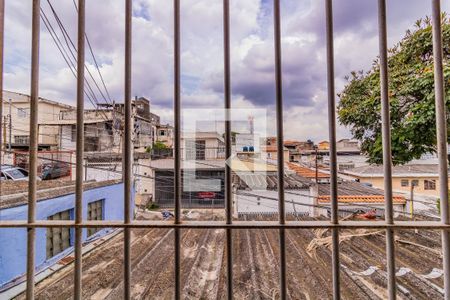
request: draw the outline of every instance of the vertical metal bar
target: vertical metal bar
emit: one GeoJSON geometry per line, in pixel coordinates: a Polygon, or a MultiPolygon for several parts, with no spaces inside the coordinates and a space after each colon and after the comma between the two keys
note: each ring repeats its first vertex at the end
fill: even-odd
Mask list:
{"type": "MultiPolygon", "coordinates": [[[[125,79],[125,83],[124,104],[125,108],[124,133],[124,143],[123,154],[124,158],[123,162],[124,182],[124,223],[128,225],[131,221],[131,204],[132,172],[132,134],[132,121],[131,88],[132,44],[132,0],[125,0],[125,79]]],[[[130,247],[131,233],[129,228],[125,228],[124,233],[124,299],[130,299],[131,285],[131,268],[130,264],[131,260],[131,251],[130,247]]]]}
{"type": "MultiPolygon", "coordinates": [[[[275,70],[276,92],[276,113],[277,135],[277,153],[278,175],[278,192],[279,224],[285,224],[285,210],[284,187],[284,154],[283,147],[284,149],[283,128],[283,105],[282,82],[282,71],[281,48],[281,27],[280,4],[280,0],[274,0],[274,35],[275,57],[275,70]]],[[[286,260],[285,237],[285,228],[280,228],[279,233],[280,259],[280,299],[286,299],[287,294],[286,277],[286,260]]]]}
{"type": "MultiPolygon", "coordinates": [[[[3,124],[3,83],[4,49],[4,30],[5,8],[5,4],[4,0],[0,0],[0,94],[0,149],[0,164],[2,164],[3,150],[2,129],[4,125],[3,124]]],[[[1,194],[1,179],[0,181],[0,196],[1,194]]]]}
{"type": "MultiPolygon", "coordinates": [[[[330,178],[331,218],[331,224],[338,224],[338,207],[337,174],[336,132],[335,99],[334,63],[334,51],[333,28],[333,5],[332,0],[325,0],[326,12],[326,29],[327,51],[327,69],[328,105],[330,152],[330,178]]],[[[332,263],[333,299],[340,300],[340,274],[339,251],[339,232],[337,228],[333,228],[332,231],[332,263]]]]}
{"type": "MultiPolygon", "coordinates": [[[[392,186],[392,168],[391,145],[390,116],[390,109],[388,89],[389,89],[388,82],[387,26],[386,19],[386,0],[378,0],[379,43],[380,61],[380,84],[382,113],[382,136],[383,156],[384,178],[385,217],[386,224],[394,224],[393,215],[392,186]]],[[[386,248],[387,262],[388,284],[388,291],[389,299],[396,299],[395,268],[395,260],[394,233],[392,229],[386,229],[386,248]]]]}
{"type": "MultiPolygon", "coordinates": [[[[32,8],[32,34],[31,69],[31,81],[30,104],[30,131],[29,160],[28,204],[28,223],[34,223],[36,212],[37,166],[38,146],[38,117],[39,85],[39,46],[40,24],[40,0],[34,0],[32,8]]],[[[27,299],[34,299],[34,290],[35,256],[35,228],[29,227],[27,229],[27,292],[26,290],[27,299]]]]}
{"type": "MultiPolygon", "coordinates": [[[[440,0],[432,0],[432,22],[433,44],[434,70],[435,92],[436,114],[437,138],[437,150],[439,162],[439,180],[440,198],[441,220],[442,224],[450,224],[450,220],[448,190],[448,169],[447,146],[447,110],[445,102],[445,96],[443,68],[443,51],[442,38],[441,15],[440,0]]],[[[444,281],[445,299],[450,299],[450,232],[443,230],[442,235],[443,266],[444,270],[444,281]]]]}
{"type": "MultiPolygon", "coordinates": [[[[181,156],[180,141],[181,119],[180,82],[180,4],[180,0],[174,0],[174,161],[174,182],[175,220],[175,224],[181,223],[180,213],[181,207],[181,156]]],[[[179,228],[175,228],[174,235],[174,255],[175,253],[174,261],[175,299],[181,299],[181,281],[180,270],[181,266],[180,245],[180,237],[181,233],[179,228]]]]}
{"type": "MultiPolygon", "coordinates": [[[[85,41],[84,37],[85,31],[85,0],[78,0],[78,24],[77,75],[77,120],[76,153],[76,189],[75,212],[75,223],[79,224],[82,223],[83,180],[84,138],[84,74],[85,52],[85,41]]],[[[82,228],[75,228],[75,263],[74,286],[74,299],[82,299],[82,228]]]]}
{"type": "Polygon", "coordinates": [[[11,99],[9,99],[9,131],[9,142],[8,149],[11,154],[12,148],[12,106],[11,99]]]}
{"type": "MultiPolygon", "coordinates": [[[[225,119],[225,160],[229,159],[232,155],[231,150],[231,116],[230,112],[231,106],[231,94],[230,49],[230,23],[229,0],[223,0],[223,30],[224,40],[223,44],[224,50],[224,97],[225,119]]],[[[233,261],[232,252],[233,246],[232,233],[231,229],[226,229],[226,243],[227,265],[227,299],[233,299],[233,261]]],[[[232,214],[233,210],[232,205],[232,177],[230,165],[225,164],[225,192],[226,214],[226,224],[232,224],[232,214]]]]}

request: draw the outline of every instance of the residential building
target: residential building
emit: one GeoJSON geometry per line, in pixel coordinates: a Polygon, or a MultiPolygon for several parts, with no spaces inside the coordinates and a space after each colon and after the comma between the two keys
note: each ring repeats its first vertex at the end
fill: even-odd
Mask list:
{"type": "MultiPolygon", "coordinates": [[[[123,103],[104,103],[99,105],[97,109],[88,109],[84,111],[84,127],[85,137],[84,144],[86,152],[121,152],[125,110],[123,103]]],[[[133,132],[132,141],[135,149],[144,149],[153,144],[156,122],[160,120],[150,113],[150,101],[143,97],[137,98],[132,101],[132,124],[133,132]]],[[[57,120],[42,122],[39,127],[54,127],[58,133],[58,145],[60,150],[72,150],[76,148],[76,109],[61,111],[60,116],[57,120]]]]}
{"type": "MultiPolygon", "coordinates": [[[[99,182],[92,181],[84,183],[82,210],[84,220],[123,220],[123,183],[117,180],[99,182]]],[[[36,220],[74,220],[75,186],[74,181],[56,180],[39,181],[37,194],[36,215],[36,220]]],[[[16,282],[24,279],[21,275],[26,271],[27,235],[26,229],[20,228],[0,228],[0,265],[1,269],[0,276],[0,286],[6,285],[12,281],[16,282]]],[[[74,239],[74,228],[36,228],[35,262],[38,272],[46,268],[57,260],[73,251],[74,239]]],[[[27,194],[28,182],[6,181],[2,183],[2,194],[0,198],[0,215],[2,220],[27,220],[28,200],[27,194]]],[[[83,242],[106,233],[109,229],[102,229],[97,233],[98,229],[83,229],[83,242]]]]}
{"type": "Polygon", "coordinates": [[[360,152],[359,142],[357,140],[347,139],[342,139],[336,142],[336,149],[339,154],[359,154],[360,152]]]}
{"type": "MultiPolygon", "coordinates": [[[[223,159],[211,160],[184,160],[182,164],[182,207],[209,207],[212,205],[217,208],[224,208],[224,183],[225,163],[229,163],[234,176],[245,176],[249,174],[259,174],[264,177],[267,174],[275,175],[277,172],[277,167],[262,160],[257,159],[245,160],[235,157],[227,162],[223,159]]],[[[173,192],[174,186],[173,182],[174,158],[154,160],[149,162],[148,166],[143,166],[139,163],[143,177],[137,185],[142,190],[144,187],[146,195],[150,195],[154,202],[163,207],[173,207],[173,192]],[[154,178],[154,180],[146,179],[148,178],[154,178]]],[[[253,187],[252,183],[250,180],[246,185],[253,187]]],[[[269,184],[273,184],[272,180],[269,184]]]]}
{"type": "MultiPolygon", "coordinates": [[[[384,191],[359,182],[349,181],[340,181],[337,186],[338,202],[338,207],[340,215],[344,216],[350,214],[361,211],[362,212],[374,211],[376,216],[384,216],[385,204],[384,191]]],[[[317,208],[315,212],[315,216],[322,215],[329,216],[331,212],[330,190],[331,191],[330,183],[311,185],[311,195],[314,197],[317,208]]],[[[393,195],[393,206],[394,214],[396,217],[405,213],[406,203],[405,195],[393,195]]]]}
{"type": "Polygon", "coordinates": [[[305,151],[309,151],[314,150],[314,142],[310,140],[304,141],[291,140],[287,140],[285,141],[284,142],[284,146],[289,149],[295,149],[300,152],[305,151]]]}
{"type": "MultiPolygon", "coordinates": [[[[112,110],[103,109],[101,110],[94,109],[84,110],[84,132],[85,136],[84,143],[84,151],[89,152],[119,152],[121,136],[120,130],[122,129],[120,118],[116,117],[116,113],[112,110]]],[[[76,125],[77,121],[76,116],[76,110],[62,111],[61,114],[60,119],[46,122],[40,124],[40,127],[44,126],[48,127],[52,126],[58,131],[58,148],[61,150],[76,150],[76,125]]]]}
{"type": "Polygon", "coordinates": [[[297,162],[301,161],[301,152],[299,151],[299,147],[301,142],[292,140],[287,140],[285,141],[284,142],[284,147],[286,147],[288,149],[289,153],[289,161],[292,162],[297,162]]]}
{"type": "MultiPolygon", "coordinates": [[[[2,132],[4,145],[8,147],[11,145],[11,149],[20,150],[27,150],[29,146],[29,133],[30,127],[29,123],[30,115],[30,96],[24,94],[3,90],[3,114],[4,120],[0,120],[4,127],[4,131],[2,132]]],[[[73,106],[50,100],[43,98],[39,98],[38,105],[38,124],[59,120],[62,111],[75,108],[73,106]]],[[[55,149],[58,145],[58,132],[57,128],[45,126],[39,126],[38,145],[39,149],[55,149]]]]}
{"type": "MultiPolygon", "coordinates": [[[[411,186],[414,186],[414,193],[421,195],[439,197],[439,182],[438,165],[426,164],[405,164],[407,165],[395,166],[392,169],[392,185],[394,191],[406,193],[410,193],[411,186]]],[[[366,166],[358,167],[342,172],[353,177],[363,183],[366,183],[378,188],[384,189],[384,174],[382,165],[370,165],[366,166]]]]}
{"type": "MultiPolygon", "coordinates": [[[[262,145],[261,148],[261,158],[264,159],[271,161],[276,161],[278,157],[277,146],[275,145],[262,145]]],[[[285,162],[288,162],[289,160],[289,151],[287,148],[283,147],[283,157],[285,162]]]]}
{"type": "Polygon", "coordinates": [[[322,141],[318,143],[317,147],[320,152],[320,150],[324,150],[328,151],[330,146],[328,141],[322,141]]]}
{"type": "MultiPolygon", "coordinates": [[[[278,159],[278,155],[277,146],[268,145],[265,145],[261,146],[261,158],[266,159],[271,161],[275,161],[278,159]]],[[[289,151],[287,148],[283,147],[283,157],[285,162],[288,162],[289,160],[289,151]]]]}
{"type": "Polygon", "coordinates": [[[208,160],[225,159],[225,143],[223,137],[217,132],[197,132],[193,133],[184,133],[181,138],[182,158],[185,160],[208,160]]]}
{"type": "MultiPolygon", "coordinates": [[[[268,173],[264,174],[257,172],[251,173],[242,173],[233,177],[233,182],[236,192],[233,196],[234,212],[236,217],[247,214],[266,214],[270,213],[274,214],[278,213],[277,175],[274,173],[268,173]]],[[[320,183],[316,184],[307,178],[297,174],[285,174],[285,208],[287,214],[317,217],[330,215],[330,183],[320,183]]],[[[385,207],[384,194],[383,190],[377,189],[358,182],[350,181],[340,181],[338,184],[338,194],[339,212],[341,216],[346,216],[350,214],[374,211],[377,217],[383,216],[385,207]]],[[[405,213],[406,201],[404,195],[394,195],[393,199],[395,216],[405,213]]]]}
{"type": "MultiPolygon", "coordinates": [[[[181,200],[182,207],[190,208],[195,207],[209,207],[213,206],[219,208],[224,208],[224,183],[225,161],[223,160],[208,160],[207,163],[195,160],[185,160],[182,164],[182,182],[181,187],[182,191],[181,200]]],[[[146,193],[152,195],[152,200],[161,207],[174,207],[174,158],[167,158],[167,159],[151,160],[149,168],[142,169],[146,175],[144,175],[141,184],[141,189],[144,188],[146,193]],[[146,180],[145,177],[153,178],[153,180],[146,180]]]]}
{"type": "Polygon", "coordinates": [[[158,124],[156,127],[156,141],[159,142],[163,143],[166,147],[171,148],[175,147],[174,146],[174,127],[168,124],[158,124]]]}
{"type": "Polygon", "coordinates": [[[264,143],[265,145],[276,146],[277,138],[275,137],[268,137],[264,139],[264,143]]]}

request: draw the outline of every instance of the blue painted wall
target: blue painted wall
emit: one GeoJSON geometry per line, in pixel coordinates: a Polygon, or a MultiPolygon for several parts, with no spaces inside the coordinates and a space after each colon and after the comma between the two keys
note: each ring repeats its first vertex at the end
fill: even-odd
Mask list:
{"type": "MultiPolygon", "coordinates": [[[[26,272],[26,246],[27,240],[25,228],[0,228],[0,286],[26,272]]],[[[83,219],[87,220],[87,211],[88,203],[100,200],[104,200],[104,220],[123,220],[123,183],[116,184],[84,191],[83,196],[83,219]]],[[[73,209],[75,201],[75,194],[71,194],[43,201],[37,203],[36,219],[41,220],[45,220],[50,216],[62,211],[73,209]]],[[[36,228],[36,234],[35,263],[38,267],[46,262],[46,228],[36,228]]],[[[27,220],[27,205],[23,205],[17,207],[0,210],[0,220],[27,220]]],[[[83,229],[83,240],[87,239],[87,230],[83,229]]],[[[133,208],[134,206],[134,190],[132,194],[133,208]]]]}

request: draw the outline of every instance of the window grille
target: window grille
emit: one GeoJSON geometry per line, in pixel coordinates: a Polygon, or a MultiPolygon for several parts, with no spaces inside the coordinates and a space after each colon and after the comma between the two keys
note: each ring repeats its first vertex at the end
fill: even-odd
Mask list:
{"type": "Polygon", "coordinates": [[[14,138],[14,142],[19,145],[28,145],[29,143],[29,136],[27,135],[15,135],[14,138]]]}
{"type": "MultiPolygon", "coordinates": [[[[175,299],[181,299],[180,271],[181,267],[180,236],[183,228],[220,228],[226,230],[226,265],[227,299],[233,299],[233,280],[232,229],[252,229],[265,228],[279,230],[279,299],[287,299],[286,270],[286,248],[285,231],[291,229],[329,228],[332,232],[332,282],[334,300],[340,297],[339,229],[350,228],[377,228],[386,230],[386,255],[389,299],[396,299],[394,230],[419,228],[441,230],[445,298],[450,300],[450,224],[448,198],[447,125],[444,97],[442,29],[440,0],[431,0],[432,8],[434,67],[437,138],[437,151],[439,162],[439,187],[441,203],[441,222],[431,222],[393,221],[392,168],[388,85],[386,0],[378,0],[379,47],[381,92],[385,203],[385,222],[338,221],[335,98],[332,0],[324,0],[326,9],[324,19],[326,31],[328,107],[329,111],[329,135],[331,198],[330,221],[285,221],[283,135],[283,98],[282,81],[280,13],[280,0],[273,0],[274,8],[275,81],[276,91],[276,141],[278,169],[278,196],[279,218],[278,222],[266,221],[252,222],[232,220],[231,171],[227,165],[225,171],[225,194],[226,222],[216,221],[201,222],[181,221],[181,153],[180,140],[181,136],[180,67],[180,0],[173,0],[174,10],[174,154],[175,161],[174,180],[175,219],[173,223],[131,219],[132,158],[131,89],[132,0],[125,0],[125,77],[124,81],[125,117],[123,147],[124,221],[82,221],[84,126],[77,126],[76,171],[76,200],[74,220],[36,220],[36,196],[38,125],[40,22],[40,0],[33,0],[32,19],[30,127],[28,221],[0,221],[0,228],[17,227],[27,228],[27,299],[34,299],[35,261],[34,251],[37,227],[75,229],[75,264],[74,299],[81,299],[82,291],[81,279],[82,269],[82,228],[116,227],[124,229],[124,299],[130,299],[131,281],[130,229],[135,228],[174,228],[174,285],[175,299]]],[[[226,158],[231,156],[231,129],[228,110],[231,106],[230,43],[230,23],[229,0],[223,0],[224,48],[224,105],[227,117],[225,123],[225,146],[226,158]]],[[[84,124],[83,114],[84,110],[85,0],[78,0],[77,105],[77,124],[84,124]]],[[[0,88],[3,89],[4,4],[5,0],[0,0],[0,88]]]]}
{"type": "Polygon", "coordinates": [[[436,180],[426,180],[428,179],[424,180],[424,189],[427,190],[436,190],[436,180]]]}

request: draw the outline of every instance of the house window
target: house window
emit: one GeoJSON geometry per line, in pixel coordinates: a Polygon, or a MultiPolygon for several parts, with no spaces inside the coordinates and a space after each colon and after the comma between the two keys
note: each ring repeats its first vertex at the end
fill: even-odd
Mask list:
{"type": "Polygon", "coordinates": [[[160,132],[160,136],[165,136],[166,135],[165,130],[161,130],[160,132]]]}
{"type": "Polygon", "coordinates": [[[29,136],[27,135],[15,135],[14,138],[14,142],[19,145],[29,145],[29,136]]]}
{"type": "Polygon", "coordinates": [[[436,190],[436,180],[424,180],[424,189],[427,190],[436,190]]]}
{"type": "MultiPolygon", "coordinates": [[[[104,220],[103,209],[103,205],[104,201],[103,200],[99,200],[94,202],[88,203],[88,209],[87,220],[91,221],[100,220],[104,220]]],[[[88,232],[88,236],[90,236],[102,229],[100,228],[88,228],[87,231],[88,232]]]]}
{"type": "Polygon", "coordinates": [[[408,187],[409,185],[409,180],[405,179],[402,179],[401,182],[401,186],[404,187],[408,187]]]}
{"type": "Polygon", "coordinates": [[[189,160],[205,160],[206,158],[206,141],[204,140],[186,140],[186,159],[189,160]]]}
{"type": "Polygon", "coordinates": [[[29,108],[17,108],[17,117],[20,118],[27,118],[29,114],[29,108]]]}
{"type": "MultiPolygon", "coordinates": [[[[71,246],[71,239],[70,228],[66,227],[63,228],[59,227],[53,228],[47,228],[46,247],[46,255],[47,259],[48,259],[60,253],[71,246]]],[[[48,217],[47,220],[71,220],[71,210],[67,210],[60,212],[48,217]]]]}
{"type": "Polygon", "coordinates": [[[411,183],[411,185],[417,187],[415,186],[419,186],[419,180],[412,180],[411,183]]]}
{"type": "Polygon", "coordinates": [[[71,125],[71,142],[76,142],[76,125],[71,125]]]}

